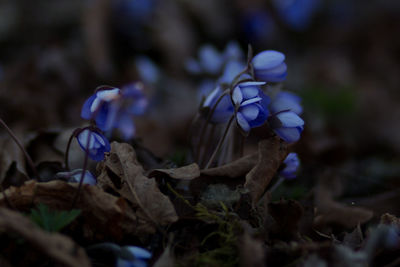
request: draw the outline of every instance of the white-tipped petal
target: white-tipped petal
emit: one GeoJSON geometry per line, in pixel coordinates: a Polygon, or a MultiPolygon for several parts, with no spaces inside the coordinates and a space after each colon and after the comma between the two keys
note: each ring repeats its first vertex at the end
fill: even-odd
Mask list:
{"type": "Polygon", "coordinates": [[[281,121],[283,127],[293,127],[302,126],[304,125],[304,121],[295,113],[291,111],[288,111],[279,113],[275,116],[281,121]]]}

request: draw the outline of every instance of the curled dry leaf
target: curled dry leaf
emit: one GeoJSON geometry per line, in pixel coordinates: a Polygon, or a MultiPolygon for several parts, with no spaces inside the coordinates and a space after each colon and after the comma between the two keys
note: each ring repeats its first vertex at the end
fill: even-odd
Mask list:
{"type": "Polygon", "coordinates": [[[218,167],[202,170],[201,173],[202,175],[219,177],[238,178],[243,176],[247,174],[254,166],[258,161],[258,153],[255,153],[248,155],[232,162],[218,167]]]}
{"type": "Polygon", "coordinates": [[[314,225],[318,228],[322,227],[321,226],[333,224],[342,226],[350,229],[355,227],[359,224],[363,224],[371,219],[373,215],[373,212],[367,209],[359,207],[349,207],[344,204],[338,202],[333,199],[333,196],[331,191],[322,184],[316,188],[316,192],[315,201],[317,209],[317,215],[314,220],[314,225]]]}
{"type": "Polygon", "coordinates": [[[137,160],[135,151],[130,144],[113,142],[111,145],[111,151],[104,161],[98,164],[98,169],[100,173],[97,184],[105,190],[111,190],[118,193],[124,198],[131,202],[134,206],[139,208],[136,214],[142,220],[141,225],[147,232],[155,232],[155,224],[165,225],[174,222],[178,219],[173,205],[167,196],[163,195],[158,188],[155,179],[151,179],[143,175],[144,170],[137,160]]]}
{"type": "Polygon", "coordinates": [[[15,234],[28,242],[31,246],[31,247],[40,252],[47,257],[57,266],[68,266],[72,267],[79,266],[83,267],[87,266],[91,266],[90,262],[83,248],[80,247],[68,237],[57,233],[49,233],[42,230],[35,225],[26,217],[16,212],[4,208],[0,208],[0,232],[12,234],[15,234]]]}
{"type": "Polygon", "coordinates": [[[195,163],[189,165],[178,168],[166,169],[156,169],[152,170],[149,174],[149,177],[156,177],[160,175],[166,175],[171,178],[175,179],[184,180],[191,180],[200,176],[200,171],[199,166],[195,163]]]}
{"type": "MultiPolygon", "coordinates": [[[[103,241],[104,239],[121,240],[125,237],[132,236],[141,236],[151,232],[146,223],[135,215],[133,211],[125,200],[114,196],[103,191],[99,188],[95,186],[83,185],[81,193],[75,207],[81,210],[80,220],[83,224],[79,226],[79,230],[87,240],[103,241]]],[[[68,183],[61,181],[54,181],[42,183],[31,180],[20,187],[11,187],[5,191],[8,200],[12,205],[20,210],[28,210],[35,204],[42,203],[50,207],[50,209],[63,210],[67,210],[71,209],[71,204],[79,186],[75,183],[68,183]]],[[[3,194],[0,197],[0,205],[5,206],[7,202],[3,194]]]]}
{"type": "Polygon", "coordinates": [[[244,187],[248,189],[252,200],[254,206],[262,196],[265,190],[269,184],[272,178],[275,176],[278,169],[285,158],[287,154],[287,145],[281,141],[277,136],[273,138],[265,139],[259,142],[258,149],[258,157],[257,164],[247,173],[246,177],[246,181],[244,187]]]}

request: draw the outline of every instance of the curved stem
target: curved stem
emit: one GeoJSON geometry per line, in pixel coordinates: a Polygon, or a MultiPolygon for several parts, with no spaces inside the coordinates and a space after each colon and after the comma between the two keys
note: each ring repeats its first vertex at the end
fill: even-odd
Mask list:
{"type": "Polygon", "coordinates": [[[284,182],[285,178],[283,177],[279,177],[278,181],[273,185],[269,191],[269,193],[272,193],[273,192],[284,182]]]}
{"type": "Polygon", "coordinates": [[[200,158],[198,164],[200,165],[198,166],[203,166],[206,162],[205,163],[207,153],[208,151],[207,147],[208,149],[211,146],[213,137],[215,132],[216,125],[212,125],[210,130],[208,134],[208,139],[204,150],[204,154],[202,156],[200,153],[200,158]]]}
{"type": "Polygon", "coordinates": [[[204,139],[203,137],[209,121],[211,120],[211,118],[222,98],[230,92],[229,90],[225,90],[217,100],[216,102],[211,109],[208,114],[206,120],[201,129],[200,134],[200,139],[198,144],[197,145],[196,153],[195,157],[195,161],[198,161],[201,147],[203,144],[204,139]]]}
{"type": "Polygon", "coordinates": [[[225,139],[229,130],[234,118],[234,116],[231,116],[231,117],[220,140],[219,141],[216,148],[213,153],[209,160],[204,169],[208,169],[214,160],[215,156],[217,155],[225,139]]]}
{"type": "Polygon", "coordinates": [[[64,158],[64,162],[66,171],[70,171],[69,164],[69,152],[70,148],[73,138],[77,136],[78,134],[82,129],[78,128],[79,129],[75,129],[71,135],[68,141],[64,158]]]}
{"type": "Polygon", "coordinates": [[[88,162],[89,150],[90,141],[92,133],[90,130],[87,139],[87,141],[85,149],[85,155],[84,162],[81,175],[77,192],[74,197],[71,208],[74,208],[75,205],[77,200],[78,200],[83,182],[84,176],[86,172],[88,162]]]}
{"type": "Polygon", "coordinates": [[[39,180],[40,180],[40,178],[36,168],[31,157],[29,155],[21,143],[16,136],[3,120],[0,117],[0,123],[5,129],[23,153],[27,161],[27,162],[31,169],[34,176],[39,180]]]}

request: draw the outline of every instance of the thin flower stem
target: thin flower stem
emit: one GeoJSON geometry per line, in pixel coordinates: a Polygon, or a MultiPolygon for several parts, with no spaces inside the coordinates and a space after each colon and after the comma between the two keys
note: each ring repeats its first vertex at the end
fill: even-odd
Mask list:
{"type": "Polygon", "coordinates": [[[0,123],[5,129],[23,153],[27,161],[27,162],[31,169],[33,174],[36,179],[40,180],[40,178],[36,168],[31,157],[29,155],[21,143],[16,136],[3,120],[0,117],[0,123]]]}
{"type": "Polygon", "coordinates": [[[204,150],[204,154],[202,155],[200,154],[201,161],[200,159],[199,161],[199,165],[202,166],[207,162],[203,162],[206,160],[207,150],[211,145],[212,141],[215,131],[216,125],[212,125],[210,130],[208,134],[208,138],[205,149],[204,150]]]}
{"type": "Polygon", "coordinates": [[[211,109],[208,114],[205,122],[202,126],[200,133],[200,139],[198,144],[197,145],[196,153],[195,157],[195,161],[198,161],[199,159],[200,150],[203,144],[204,140],[204,135],[208,124],[211,119],[212,116],[223,97],[229,93],[230,93],[229,90],[225,90],[217,100],[216,102],[211,109]]]}
{"type": "Polygon", "coordinates": [[[214,160],[215,157],[219,151],[226,137],[232,123],[234,118],[234,116],[231,116],[231,117],[220,140],[219,141],[216,148],[213,153],[209,160],[204,169],[208,169],[214,160]]]}
{"type": "Polygon", "coordinates": [[[71,209],[74,208],[75,205],[77,200],[78,200],[83,182],[84,177],[87,169],[88,160],[89,152],[89,147],[92,133],[90,130],[87,139],[87,141],[85,149],[85,155],[84,162],[80,179],[78,188],[73,200],[71,209]]]}
{"type": "Polygon", "coordinates": [[[73,133],[71,135],[68,141],[65,154],[64,162],[66,171],[70,171],[69,164],[69,152],[70,148],[73,138],[77,136],[82,130],[83,129],[77,128],[79,129],[75,129],[73,133]]]}
{"type": "Polygon", "coordinates": [[[279,177],[278,181],[273,185],[269,191],[270,194],[273,192],[284,182],[285,178],[283,177],[279,177]]]}

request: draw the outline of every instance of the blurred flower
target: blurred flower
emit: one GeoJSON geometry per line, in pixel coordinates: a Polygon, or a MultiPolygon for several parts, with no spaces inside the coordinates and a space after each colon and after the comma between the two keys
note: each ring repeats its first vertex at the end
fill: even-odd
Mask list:
{"type": "MultiPolygon", "coordinates": [[[[78,182],[79,184],[81,177],[83,169],[76,169],[75,170],[68,172],[58,172],[56,175],[57,178],[61,178],[68,179],[68,182],[78,182]]],[[[98,183],[97,182],[96,178],[92,175],[90,171],[86,170],[83,179],[83,184],[95,185],[98,183]]]]}
{"type": "Polygon", "coordinates": [[[147,262],[151,257],[152,255],[148,250],[135,246],[126,246],[121,248],[125,250],[133,256],[133,260],[123,259],[125,258],[119,257],[118,257],[116,266],[119,267],[145,267],[148,265],[147,262]]]}
{"type": "Polygon", "coordinates": [[[299,96],[293,93],[284,91],[281,91],[273,98],[269,106],[271,113],[277,113],[281,111],[288,110],[292,111],[299,115],[302,113],[303,109],[301,105],[300,106],[301,99],[299,96]]]}
{"type": "Polygon", "coordinates": [[[224,68],[223,74],[218,80],[219,83],[224,83],[231,84],[235,78],[240,72],[244,70],[245,66],[245,64],[244,62],[234,61],[228,61],[224,68]]]}
{"type": "Polygon", "coordinates": [[[265,95],[259,87],[260,85],[264,85],[266,82],[244,82],[235,87],[232,95],[232,99],[235,105],[237,111],[236,116],[237,122],[241,129],[245,132],[249,132],[251,128],[259,126],[263,124],[266,120],[269,114],[267,107],[270,101],[269,97],[265,95]]]}
{"type": "Polygon", "coordinates": [[[104,87],[99,90],[86,101],[82,109],[81,116],[85,119],[94,119],[98,127],[105,132],[112,130],[112,129],[117,127],[125,140],[132,138],[135,132],[135,127],[132,118],[133,115],[139,115],[143,114],[147,106],[148,102],[142,91],[142,85],[139,83],[132,83],[125,86],[121,90],[117,88],[104,87]]]}
{"type": "Polygon", "coordinates": [[[254,43],[265,42],[269,39],[274,32],[276,27],[275,23],[269,13],[264,10],[252,9],[245,12],[242,17],[242,25],[244,32],[247,37],[246,39],[251,41],[249,43],[254,43]]]}
{"type": "Polygon", "coordinates": [[[291,179],[295,178],[299,167],[300,163],[297,153],[291,152],[291,154],[290,152],[284,161],[283,160],[284,167],[279,173],[279,175],[287,179],[291,179]]]}
{"type": "Polygon", "coordinates": [[[268,120],[271,127],[280,138],[289,143],[292,143],[298,141],[302,132],[304,128],[304,122],[295,112],[291,111],[283,111],[276,113],[269,117],[268,120]]]}
{"type": "Polygon", "coordinates": [[[215,83],[213,80],[209,79],[204,79],[206,80],[201,81],[197,88],[197,93],[198,103],[199,103],[204,99],[212,92],[215,87],[215,83]]]}
{"type": "Polygon", "coordinates": [[[160,76],[160,72],[156,64],[149,58],[145,56],[140,56],[135,59],[135,63],[138,74],[139,72],[140,79],[144,81],[146,83],[153,84],[157,82],[159,80],[160,76]]]}
{"type": "Polygon", "coordinates": [[[274,0],[273,3],[283,21],[290,27],[294,30],[301,31],[306,29],[310,24],[313,16],[318,9],[321,2],[320,0],[274,0]]]}
{"type": "Polygon", "coordinates": [[[267,82],[281,82],[285,80],[287,75],[287,67],[285,61],[284,63],[285,58],[284,54],[280,52],[272,50],[267,50],[262,52],[261,52],[254,57],[251,62],[253,66],[254,70],[254,74],[256,79],[267,82]]]}
{"type": "Polygon", "coordinates": [[[104,159],[104,153],[110,151],[110,146],[109,142],[106,137],[99,133],[99,132],[91,130],[86,128],[77,135],[77,139],[79,144],[84,151],[86,151],[86,146],[88,149],[88,155],[91,159],[96,161],[100,161],[104,159]]]}
{"type": "MultiPolygon", "coordinates": [[[[229,94],[225,94],[217,105],[211,117],[210,122],[215,123],[223,123],[228,121],[230,117],[234,114],[234,108],[232,104],[232,102],[229,96],[229,94]]],[[[203,104],[203,108],[207,108],[207,112],[206,114],[211,111],[213,107],[217,102],[217,101],[221,96],[223,92],[220,86],[217,86],[208,96],[205,100],[203,104]]]]}

